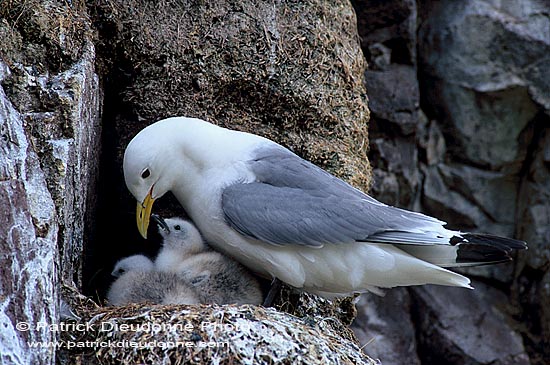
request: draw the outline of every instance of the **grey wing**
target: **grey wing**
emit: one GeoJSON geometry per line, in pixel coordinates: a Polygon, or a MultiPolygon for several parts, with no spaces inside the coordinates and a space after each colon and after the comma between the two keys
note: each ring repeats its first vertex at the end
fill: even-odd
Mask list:
{"type": "Polygon", "coordinates": [[[449,237],[442,236],[444,222],[431,217],[385,205],[379,202],[303,159],[282,148],[271,147],[256,151],[256,158],[248,165],[258,179],[255,183],[236,183],[225,188],[222,195],[222,207],[227,221],[234,229],[247,236],[278,245],[295,244],[314,246],[321,246],[327,243],[350,243],[358,241],[411,244],[448,244],[449,237]]]}

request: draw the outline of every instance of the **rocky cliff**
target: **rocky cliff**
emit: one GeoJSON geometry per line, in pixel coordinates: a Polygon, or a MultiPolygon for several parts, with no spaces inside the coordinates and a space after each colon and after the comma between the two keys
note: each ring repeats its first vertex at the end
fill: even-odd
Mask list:
{"type": "MultiPolygon", "coordinates": [[[[121,157],[128,141],[143,127],[166,116],[185,115],[201,117],[218,124],[262,134],[284,144],[296,152],[366,189],[371,173],[366,155],[368,111],[363,81],[365,64],[357,37],[355,13],[349,3],[316,1],[277,4],[259,1],[195,2],[151,1],[4,1],[0,5],[0,123],[1,129],[0,182],[2,218],[0,269],[0,362],[8,364],[46,364],[59,363],[112,363],[149,361],[171,363],[185,359],[198,364],[208,358],[223,363],[273,361],[291,363],[331,362],[372,364],[361,351],[354,336],[328,307],[313,313],[319,301],[284,301],[284,312],[254,308],[154,308],[138,306],[125,309],[99,308],[78,293],[82,292],[102,305],[114,261],[135,252],[153,253],[159,247],[138,237],[135,225],[135,202],[126,190],[121,171],[121,157]],[[131,337],[125,330],[101,331],[97,323],[168,323],[170,318],[179,323],[184,318],[232,325],[233,320],[247,323],[245,332],[228,329],[166,332],[152,339],[195,343],[201,339],[220,343],[237,334],[230,348],[202,351],[165,349],[159,346],[137,350],[130,345],[131,340],[151,340],[150,330],[131,337]],[[55,340],[82,344],[83,348],[52,347],[55,340]],[[108,350],[93,344],[93,340],[117,340],[108,350]]],[[[167,199],[159,211],[184,214],[179,206],[167,199]]]]}
{"type": "MultiPolygon", "coordinates": [[[[30,349],[30,342],[78,338],[74,331],[55,332],[45,325],[59,324],[61,288],[74,310],[70,323],[88,324],[103,320],[121,324],[205,318],[268,328],[263,339],[254,330],[229,352],[215,352],[222,363],[246,359],[313,361],[321,359],[352,363],[372,361],[361,354],[353,335],[341,328],[346,321],[337,314],[343,307],[315,311],[320,302],[309,297],[283,301],[281,308],[299,317],[248,308],[168,308],[164,310],[143,306],[117,310],[101,309],[78,294],[79,290],[101,304],[112,265],[120,257],[137,252],[154,253],[157,247],[137,236],[134,219],[135,202],[124,187],[120,158],[129,139],[144,126],[166,116],[179,114],[201,117],[218,124],[265,135],[365,190],[371,183],[373,196],[388,203],[421,211],[447,220],[451,227],[513,236],[527,240],[531,248],[512,264],[467,270],[474,279],[475,291],[434,287],[392,290],[384,297],[366,295],[360,300],[354,330],[365,352],[385,364],[529,364],[544,364],[550,362],[550,120],[550,9],[546,1],[503,2],[494,0],[456,1],[352,1],[356,13],[347,1],[266,2],[262,1],[193,2],[2,0],[0,4],[0,223],[0,337],[0,360],[5,364],[55,363],[57,353],[49,347],[30,349]],[[285,342],[258,358],[250,357],[251,338],[262,342],[262,352],[275,337],[285,342]],[[371,117],[369,128],[373,183],[367,157],[367,93],[371,117]],[[29,330],[16,325],[22,322],[33,324],[29,330]],[[303,348],[303,340],[316,344],[303,348]]],[[[181,355],[157,351],[61,352],[57,361],[67,363],[78,359],[100,363],[144,360],[181,361],[181,355]]],[[[195,342],[228,334],[208,331],[167,337],[195,342]]],[[[162,212],[185,214],[174,200],[166,199],[156,207],[162,212]]],[[[132,339],[122,330],[108,335],[119,340],[132,339]]]]}
{"type": "Polygon", "coordinates": [[[0,246],[0,362],[4,364],[54,364],[55,352],[48,346],[30,349],[32,341],[48,342],[55,340],[57,334],[46,326],[57,322],[59,315],[59,290],[61,281],[79,286],[82,280],[83,250],[90,240],[97,196],[96,187],[101,134],[100,121],[102,95],[94,65],[95,57],[90,25],[85,8],[54,2],[6,2],[0,4],[0,139],[0,209],[1,213],[0,246]]]}
{"type": "Polygon", "coordinates": [[[550,122],[550,5],[543,1],[502,2],[498,1],[359,1],[354,1],[363,50],[369,64],[366,81],[371,113],[369,158],[373,166],[373,195],[387,203],[422,211],[447,221],[450,227],[518,237],[529,242],[529,251],[521,254],[513,264],[483,267],[464,271],[475,278],[474,293],[437,287],[394,291],[386,298],[364,298],[360,304],[356,332],[363,341],[374,340],[364,350],[387,364],[444,362],[450,364],[549,363],[549,315],[548,281],[550,232],[550,166],[548,157],[550,122]]]}

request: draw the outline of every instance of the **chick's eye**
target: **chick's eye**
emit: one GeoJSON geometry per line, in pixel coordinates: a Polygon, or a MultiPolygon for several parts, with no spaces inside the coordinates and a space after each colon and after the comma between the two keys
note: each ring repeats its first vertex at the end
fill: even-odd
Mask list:
{"type": "Polygon", "coordinates": [[[146,169],[142,171],[141,176],[144,179],[148,178],[150,176],[150,172],[149,169],[146,169]]]}
{"type": "Polygon", "coordinates": [[[181,226],[180,225],[176,225],[175,224],[174,229],[179,231],[181,228],[181,226]]]}

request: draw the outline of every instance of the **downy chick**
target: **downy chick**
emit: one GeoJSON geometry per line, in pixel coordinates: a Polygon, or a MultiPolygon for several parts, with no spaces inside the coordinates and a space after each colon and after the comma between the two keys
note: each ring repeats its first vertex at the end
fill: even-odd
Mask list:
{"type": "Polygon", "coordinates": [[[195,289],[201,303],[208,304],[212,303],[219,304],[262,304],[262,295],[258,281],[243,266],[226,256],[213,250],[205,243],[196,227],[191,223],[180,218],[171,218],[164,220],[157,216],[153,216],[159,226],[159,232],[163,238],[163,245],[155,261],[155,268],[159,271],[176,273],[190,283],[195,289]]]}

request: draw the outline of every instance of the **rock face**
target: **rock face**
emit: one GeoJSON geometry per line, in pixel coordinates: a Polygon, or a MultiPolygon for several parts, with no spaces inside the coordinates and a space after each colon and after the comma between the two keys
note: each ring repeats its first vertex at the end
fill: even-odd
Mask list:
{"type": "Polygon", "coordinates": [[[57,334],[46,327],[58,321],[57,303],[60,282],[81,284],[83,243],[90,231],[90,220],[93,215],[93,202],[99,155],[100,126],[99,122],[101,97],[97,76],[94,72],[94,49],[89,31],[89,25],[81,9],[53,2],[31,2],[24,4],[15,3],[1,9],[0,32],[2,39],[0,69],[0,194],[1,198],[0,267],[0,349],[2,363],[17,364],[54,364],[56,354],[47,347],[30,350],[29,345],[32,341],[54,341],[57,334]],[[17,326],[28,322],[31,326],[26,330],[17,326]]]}
{"type": "MultiPolygon", "coordinates": [[[[363,81],[364,59],[357,40],[355,15],[349,3],[314,1],[275,5],[269,2],[88,1],[4,1],[0,7],[0,146],[0,198],[2,226],[10,229],[0,231],[0,351],[2,364],[54,364],[56,352],[47,346],[58,335],[47,327],[68,316],[78,321],[59,301],[61,283],[71,285],[100,300],[108,284],[107,275],[118,258],[134,252],[154,253],[155,246],[138,239],[134,215],[135,203],[127,191],[121,173],[121,157],[128,141],[143,127],[159,119],[174,115],[198,116],[232,128],[251,131],[270,137],[365,189],[369,185],[370,169],[366,156],[368,111],[363,81]],[[45,346],[30,350],[31,341],[42,341],[45,346]],[[23,321],[31,323],[30,331],[16,326],[23,321]]],[[[262,340],[257,332],[243,333],[242,347],[219,353],[222,363],[271,359],[292,362],[307,359],[311,362],[372,363],[359,349],[351,332],[336,330],[325,336],[324,326],[332,326],[332,321],[323,321],[319,330],[308,317],[299,323],[292,316],[268,310],[274,327],[256,328],[276,335],[278,348],[269,354],[270,339],[262,340]],[[261,354],[251,346],[259,340],[264,344],[261,354]]],[[[113,359],[132,359],[133,351],[108,349],[93,361],[112,364],[113,359]]],[[[171,354],[146,350],[143,359],[158,356],[169,363],[171,354]]],[[[240,314],[257,327],[260,322],[253,318],[257,311],[250,308],[240,314]]],[[[167,205],[158,207],[174,214],[184,214],[166,198],[167,205]]],[[[74,361],[58,353],[60,363],[74,361]]],[[[81,303],[70,303],[78,314],[81,303]]],[[[219,309],[215,318],[224,317],[224,309],[219,309]]]]}
{"type": "Polygon", "coordinates": [[[153,6],[147,1],[113,1],[104,5],[100,2],[91,8],[100,33],[98,55],[109,73],[108,83],[115,97],[106,104],[107,113],[117,104],[125,107],[112,110],[116,132],[125,134],[115,148],[123,149],[129,138],[146,125],[168,116],[179,115],[193,116],[236,129],[250,131],[276,140],[300,154],[363,187],[368,187],[369,168],[366,156],[366,124],[368,117],[363,81],[364,60],[356,38],[356,21],[353,10],[345,1],[334,2],[310,1],[298,5],[281,3],[276,6],[269,2],[189,2],[175,5],[170,1],[160,1],[153,6]],[[109,67],[116,61],[123,70],[109,67]]]}
{"type": "MultiPolygon", "coordinates": [[[[120,167],[123,150],[134,134],[146,125],[164,117],[183,114],[268,136],[363,189],[369,185],[366,124],[369,115],[363,83],[363,56],[357,44],[355,16],[347,1],[283,3],[235,1],[220,2],[116,1],[27,1],[6,1],[0,8],[0,197],[2,229],[0,233],[0,351],[3,363],[54,363],[54,352],[47,348],[29,349],[30,341],[52,341],[56,335],[45,328],[22,331],[17,322],[57,324],[60,282],[83,287],[86,293],[99,299],[108,284],[108,273],[117,258],[137,252],[154,252],[156,247],[139,239],[134,222],[135,203],[125,188],[120,167]],[[98,216],[96,228],[90,218],[98,216]]],[[[383,201],[423,211],[448,220],[452,226],[514,236],[530,241],[530,250],[512,265],[467,270],[485,283],[473,292],[439,287],[395,290],[383,298],[366,297],[360,302],[357,332],[363,343],[376,339],[364,348],[387,364],[404,362],[418,364],[443,360],[459,364],[544,364],[550,362],[550,284],[548,244],[550,240],[550,153],[549,114],[550,27],[548,3],[538,0],[517,2],[485,1],[355,1],[363,51],[371,66],[365,75],[372,111],[370,160],[375,163],[373,193],[383,201]]],[[[332,347],[313,322],[304,317],[299,324],[307,327],[293,339],[314,337],[325,341],[313,350],[332,347]]],[[[155,207],[171,214],[185,214],[167,197],[155,207]]],[[[292,347],[289,325],[269,327],[292,347]]],[[[131,358],[131,354],[108,351],[104,360],[131,358]]],[[[357,355],[353,339],[336,342],[357,355]]],[[[154,314],[162,317],[173,313],[154,310],[154,314]]]]}
{"type": "MultiPolygon", "coordinates": [[[[371,149],[369,157],[373,165],[373,195],[387,203],[415,209],[438,217],[449,222],[450,227],[518,237],[529,242],[529,252],[521,254],[513,264],[483,267],[464,270],[469,276],[477,276],[500,289],[498,296],[511,305],[489,310],[491,287],[481,287],[472,293],[446,288],[412,289],[412,306],[392,312],[398,317],[408,318],[411,311],[416,333],[419,358],[422,363],[434,363],[433,353],[440,361],[472,364],[529,362],[540,365],[550,361],[549,345],[550,334],[548,282],[550,228],[550,166],[548,162],[550,56],[550,4],[536,0],[517,3],[494,1],[414,1],[398,0],[388,2],[354,1],[363,49],[369,64],[366,80],[371,109],[370,141],[371,149]],[[453,308],[468,318],[470,307],[485,312],[484,322],[475,323],[464,319],[458,326],[447,321],[449,303],[437,304],[433,299],[442,300],[451,296],[462,303],[462,308],[453,308]],[[491,323],[503,326],[496,332],[510,334],[511,338],[497,337],[498,343],[483,348],[487,353],[479,353],[484,343],[461,341],[466,333],[490,336],[491,323]],[[433,321],[441,321],[445,331],[426,332],[433,321]],[[523,346],[514,331],[523,335],[523,346]],[[509,352],[497,352],[497,348],[506,348],[509,352]],[[522,326],[515,326],[512,319],[521,322],[522,326]],[[524,346],[531,360],[525,359],[524,346]]],[[[359,313],[371,313],[363,323],[354,323],[362,331],[385,310],[386,301],[368,299],[369,309],[358,308],[359,313]]],[[[402,325],[389,326],[385,332],[402,332],[402,325]]],[[[396,363],[391,356],[388,362],[380,355],[383,363],[396,363]]]]}
{"type": "Polygon", "coordinates": [[[421,364],[415,339],[415,327],[410,315],[411,301],[410,294],[406,288],[397,288],[390,291],[383,297],[363,294],[357,304],[358,313],[352,327],[360,343],[364,346],[363,351],[373,358],[380,360],[382,364],[406,364],[417,365],[421,364]]]}
{"type": "Polygon", "coordinates": [[[29,149],[29,143],[25,135],[20,114],[12,107],[3,90],[0,91],[2,144],[0,195],[2,203],[2,226],[9,229],[2,229],[0,235],[1,252],[0,261],[1,269],[0,294],[2,311],[0,315],[2,327],[0,338],[0,348],[3,359],[10,363],[26,363],[37,362],[53,363],[53,358],[48,355],[47,349],[37,352],[29,352],[28,341],[52,341],[54,337],[52,332],[44,330],[19,331],[17,324],[22,321],[36,323],[40,320],[50,324],[55,321],[55,304],[56,298],[55,288],[57,276],[54,265],[59,261],[56,246],[58,227],[54,219],[55,208],[35,152],[29,149]],[[39,303],[51,303],[47,306],[34,304],[39,303]]]}
{"type": "Polygon", "coordinates": [[[419,346],[420,350],[419,355],[426,363],[462,364],[466,363],[479,364],[530,364],[529,359],[525,351],[520,334],[514,331],[499,307],[504,306],[508,299],[504,294],[489,287],[484,287],[481,283],[473,282],[478,291],[468,291],[457,296],[453,288],[436,288],[432,286],[426,286],[414,290],[413,299],[415,309],[413,316],[417,329],[419,346]]]}

